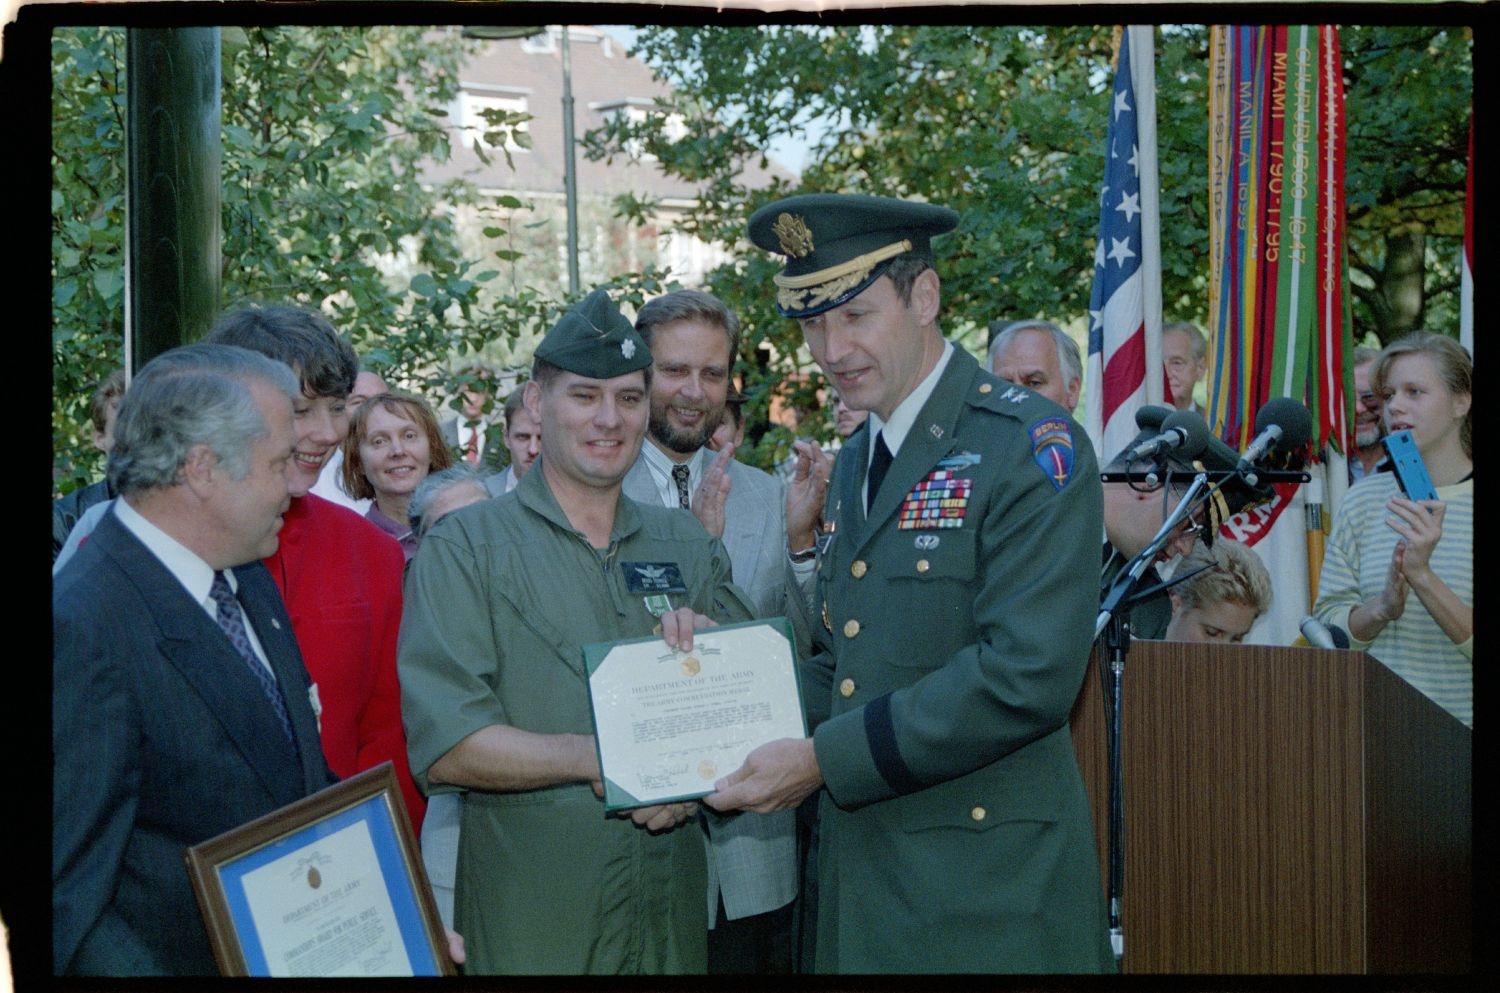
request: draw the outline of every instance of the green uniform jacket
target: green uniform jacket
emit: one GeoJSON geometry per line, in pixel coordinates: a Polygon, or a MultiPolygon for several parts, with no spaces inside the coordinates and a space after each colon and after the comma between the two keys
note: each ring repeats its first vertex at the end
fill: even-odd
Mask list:
{"type": "Polygon", "coordinates": [[[905,439],[867,520],[862,497],[870,437],[866,427],[850,438],[836,464],[824,520],[836,522],[818,570],[826,650],[804,669],[816,754],[827,785],[820,812],[817,970],[837,973],[898,972],[1074,973],[1112,971],[1096,845],[1067,721],[1086,669],[1097,611],[1102,497],[1095,456],[1083,430],[1053,403],[983,372],[959,349],[905,439]],[[923,509],[949,515],[946,526],[912,526],[923,509]]]}
{"type": "MultiPolygon", "coordinates": [[[[679,567],[688,592],[671,600],[725,622],[750,619],[750,606],[731,581],[728,554],[691,516],[621,498],[609,549],[601,553],[571,527],[547,486],[538,463],[511,493],[453,512],[433,527],[410,566],[398,657],[404,719],[413,773],[426,792],[428,768],[468,734],[501,723],[537,733],[593,733],[581,645],[650,635],[657,623],[640,594],[629,592],[622,567],[627,563],[673,563],[679,567]]],[[[456,881],[456,930],[466,938],[467,973],[594,974],[704,972],[706,964],[706,878],[702,834],[695,823],[655,836],[619,817],[609,817],[587,784],[572,784],[520,793],[465,792],[456,881]]]]}

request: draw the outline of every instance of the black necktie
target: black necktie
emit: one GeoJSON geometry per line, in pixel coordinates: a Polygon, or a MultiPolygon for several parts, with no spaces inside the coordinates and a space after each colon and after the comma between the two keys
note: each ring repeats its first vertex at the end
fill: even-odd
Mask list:
{"type": "Polygon", "coordinates": [[[690,502],[688,486],[689,474],[689,468],[685,463],[672,466],[671,474],[677,490],[680,509],[690,509],[690,502]]]}
{"type": "Polygon", "coordinates": [[[216,571],[209,595],[216,604],[216,619],[238,653],[249,667],[267,696],[277,716],[288,741],[292,741],[293,737],[289,718],[281,692],[273,676],[255,653],[251,645],[243,619],[240,606],[222,571],[216,571]]]}
{"type": "Polygon", "coordinates": [[[887,471],[892,463],[892,454],[884,441],[883,430],[876,435],[874,452],[867,476],[867,507],[873,507],[874,502],[887,471]]]}

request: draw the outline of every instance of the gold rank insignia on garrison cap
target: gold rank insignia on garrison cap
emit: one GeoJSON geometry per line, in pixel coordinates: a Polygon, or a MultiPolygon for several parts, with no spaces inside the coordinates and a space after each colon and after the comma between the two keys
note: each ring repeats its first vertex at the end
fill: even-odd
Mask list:
{"type": "Polygon", "coordinates": [[[932,262],[931,238],[956,228],[959,214],[947,207],[898,199],[850,194],[805,194],[777,201],[758,209],[749,220],[748,235],[758,247],[786,257],[786,266],[775,278],[778,311],[791,318],[814,316],[852,299],[882,275],[892,260],[907,253],[932,262]]]}

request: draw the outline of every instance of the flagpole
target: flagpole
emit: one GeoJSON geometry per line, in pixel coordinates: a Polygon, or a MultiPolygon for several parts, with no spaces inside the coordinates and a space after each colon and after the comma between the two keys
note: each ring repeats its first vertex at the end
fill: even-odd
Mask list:
{"type": "Polygon", "coordinates": [[[1145,336],[1146,404],[1159,405],[1164,401],[1164,367],[1161,348],[1162,305],[1158,161],[1154,63],[1154,25],[1129,25],[1125,32],[1131,46],[1130,67],[1138,111],[1137,121],[1141,208],[1142,262],[1142,295],[1145,336]]]}

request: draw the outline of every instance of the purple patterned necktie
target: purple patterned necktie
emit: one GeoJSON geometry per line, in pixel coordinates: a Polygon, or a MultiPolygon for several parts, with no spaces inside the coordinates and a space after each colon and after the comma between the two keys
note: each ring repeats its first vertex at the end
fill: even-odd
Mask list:
{"type": "Polygon", "coordinates": [[[222,571],[216,571],[209,594],[217,606],[216,619],[238,653],[247,664],[257,679],[275,711],[287,740],[294,740],[284,700],[275,679],[253,650],[243,619],[240,606],[222,571]]]}

